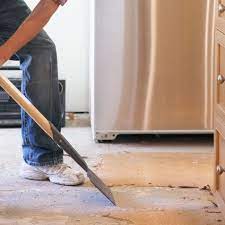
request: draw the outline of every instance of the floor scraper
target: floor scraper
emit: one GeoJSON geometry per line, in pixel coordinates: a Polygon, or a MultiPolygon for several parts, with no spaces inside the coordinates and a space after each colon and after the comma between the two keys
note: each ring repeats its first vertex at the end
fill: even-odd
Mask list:
{"type": "Polygon", "coordinates": [[[69,154],[71,158],[83,168],[86,172],[92,184],[103,194],[115,205],[116,205],[113,195],[111,191],[95,173],[89,168],[87,164],[80,155],[73,147],[65,138],[56,128],[53,124],[44,117],[37,109],[8,79],[4,76],[0,74],[0,85],[8,94],[20,107],[24,109],[24,110],[40,127],[56,144],[68,154],[69,154]]]}

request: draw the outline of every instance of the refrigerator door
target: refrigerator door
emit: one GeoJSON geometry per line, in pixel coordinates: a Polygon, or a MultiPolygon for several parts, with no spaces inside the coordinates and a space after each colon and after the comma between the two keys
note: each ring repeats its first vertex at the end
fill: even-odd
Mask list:
{"type": "Polygon", "coordinates": [[[213,92],[212,88],[213,20],[213,0],[190,0],[186,1],[174,0],[116,0],[112,1],[96,0],[93,4],[93,22],[94,27],[91,59],[92,71],[91,77],[92,99],[92,122],[94,134],[112,132],[124,133],[183,132],[201,132],[208,131],[213,128],[212,117],[213,92]]]}

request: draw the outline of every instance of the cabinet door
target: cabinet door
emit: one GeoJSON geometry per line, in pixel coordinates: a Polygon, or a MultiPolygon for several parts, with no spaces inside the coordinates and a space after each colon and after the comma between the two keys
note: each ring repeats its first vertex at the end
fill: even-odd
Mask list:
{"type": "Polygon", "coordinates": [[[223,213],[225,216],[225,35],[218,31],[216,31],[215,46],[215,73],[214,77],[215,83],[215,109],[214,107],[215,115],[215,159],[215,186],[217,199],[223,213]]]}
{"type": "MultiPolygon", "coordinates": [[[[219,130],[216,130],[215,136],[215,140],[216,158],[216,169],[215,174],[216,172],[215,179],[215,186],[217,193],[222,201],[225,202],[225,140],[219,130]]],[[[221,122],[219,121],[217,120],[217,122],[221,122]]]]}
{"type": "Polygon", "coordinates": [[[215,97],[216,95],[215,104],[215,114],[218,115],[225,120],[225,35],[218,31],[216,33],[216,50],[215,59],[216,57],[215,67],[216,71],[215,72],[215,81],[216,79],[215,86],[215,97]]]}
{"type": "Polygon", "coordinates": [[[216,28],[221,31],[224,32],[225,32],[225,0],[216,0],[216,28]]]}

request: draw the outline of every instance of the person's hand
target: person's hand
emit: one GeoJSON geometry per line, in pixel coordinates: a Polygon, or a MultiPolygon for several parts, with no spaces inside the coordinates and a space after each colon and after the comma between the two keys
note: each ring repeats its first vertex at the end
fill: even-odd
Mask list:
{"type": "Polygon", "coordinates": [[[6,49],[4,45],[3,45],[1,46],[0,47],[0,67],[11,57],[7,48],[6,49]]]}

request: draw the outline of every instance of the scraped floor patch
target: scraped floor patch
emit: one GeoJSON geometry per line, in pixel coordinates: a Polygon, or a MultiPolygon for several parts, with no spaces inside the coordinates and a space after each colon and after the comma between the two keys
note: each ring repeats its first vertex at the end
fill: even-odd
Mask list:
{"type": "Polygon", "coordinates": [[[213,153],[168,153],[128,152],[124,152],[126,153],[108,154],[103,155],[102,162],[96,171],[101,178],[110,186],[121,186],[125,185],[144,186],[156,186],[195,187],[202,187],[206,185],[212,185],[213,181],[213,153]]]}

